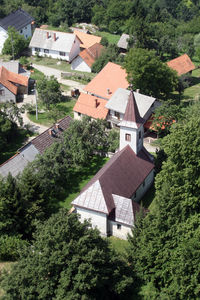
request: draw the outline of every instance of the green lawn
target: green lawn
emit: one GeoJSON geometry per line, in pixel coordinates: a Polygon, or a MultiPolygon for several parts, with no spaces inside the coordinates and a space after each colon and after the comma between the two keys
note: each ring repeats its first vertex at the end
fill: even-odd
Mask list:
{"type": "Polygon", "coordinates": [[[119,42],[120,35],[113,34],[103,31],[98,31],[97,30],[96,35],[103,37],[106,37],[108,40],[109,44],[117,44],[118,40],[119,42]]]}
{"type": "Polygon", "coordinates": [[[111,243],[111,245],[119,254],[126,255],[126,250],[128,246],[128,242],[127,240],[123,240],[113,236],[112,236],[108,238],[111,243]]]}
{"type": "MultiPolygon", "coordinates": [[[[73,117],[73,108],[76,102],[76,100],[70,97],[65,97],[66,101],[64,101],[55,105],[56,108],[59,112],[58,119],[60,119],[66,116],[67,115],[71,115],[69,116],[73,117]]],[[[35,111],[33,111],[30,113],[28,113],[28,116],[31,121],[35,123],[41,124],[47,126],[51,126],[55,121],[50,115],[52,110],[50,110],[50,112],[45,111],[41,113],[39,112],[38,115],[38,120],[36,120],[36,116],[35,111]]],[[[41,106],[43,110],[44,107],[45,106],[41,106]]],[[[40,107],[39,110],[40,111],[40,107]]]]}
{"type": "Polygon", "coordinates": [[[61,206],[67,208],[71,208],[71,202],[77,197],[81,190],[89,181],[99,170],[109,159],[109,158],[102,157],[98,156],[95,156],[91,161],[89,166],[81,168],[81,170],[79,171],[75,171],[71,170],[70,175],[70,180],[67,184],[67,189],[66,187],[64,198],[60,203],[61,206]]]}
{"type": "Polygon", "coordinates": [[[17,134],[15,136],[12,141],[10,141],[4,149],[3,152],[0,153],[0,164],[1,164],[10,158],[14,155],[16,154],[17,150],[21,147],[26,143],[28,138],[33,135],[33,133],[28,131],[24,129],[19,129],[17,134]]]}
{"type": "MultiPolygon", "coordinates": [[[[183,96],[180,98],[184,101],[193,100],[197,100],[199,98],[200,92],[200,69],[197,69],[192,72],[192,85],[184,90],[183,96]]],[[[200,65],[200,61],[194,58],[193,61],[196,67],[200,65]]]]}

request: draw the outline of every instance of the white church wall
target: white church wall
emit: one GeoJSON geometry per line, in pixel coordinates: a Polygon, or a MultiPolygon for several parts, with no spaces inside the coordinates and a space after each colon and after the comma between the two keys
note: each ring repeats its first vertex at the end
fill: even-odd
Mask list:
{"type": "Polygon", "coordinates": [[[151,186],[154,180],[154,168],[145,179],[145,180],[139,187],[136,192],[137,193],[133,195],[132,198],[135,202],[139,202],[143,196],[151,186]]]}
{"type": "Polygon", "coordinates": [[[93,228],[97,227],[102,235],[108,236],[107,235],[107,216],[106,214],[94,211],[85,209],[84,208],[76,207],[76,211],[80,216],[80,221],[83,222],[86,218],[86,220],[90,220],[91,223],[93,228]]]}
{"type": "Polygon", "coordinates": [[[131,227],[127,225],[123,224],[113,221],[109,221],[109,226],[111,235],[119,238],[122,239],[126,240],[127,239],[127,235],[130,234],[131,234],[131,227]]]}

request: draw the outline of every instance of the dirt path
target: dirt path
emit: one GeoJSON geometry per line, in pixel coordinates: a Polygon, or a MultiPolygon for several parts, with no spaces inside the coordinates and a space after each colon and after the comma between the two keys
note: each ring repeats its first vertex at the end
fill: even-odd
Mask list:
{"type": "MultiPolygon", "coordinates": [[[[75,88],[82,92],[85,85],[73,80],[63,79],[61,77],[61,73],[62,71],[52,68],[40,65],[34,64],[33,63],[33,67],[43,73],[47,76],[52,76],[52,75],[56,77],[59,83],[64,84],[70,86],[70,90],[75,88]]],[[[67,94],[70,94],[70,92],[69,90],[67,94]]]]}

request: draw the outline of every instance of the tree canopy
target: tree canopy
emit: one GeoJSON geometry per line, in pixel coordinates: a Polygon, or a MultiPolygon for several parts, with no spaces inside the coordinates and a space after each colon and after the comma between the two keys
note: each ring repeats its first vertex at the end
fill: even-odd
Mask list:
{"type": "Polygon", "coordinates": [[[43,224],[38,224],[32,244],[24,247],[19,260],[12,269],[10,273],[4,276],[3,285],[6,299],[92,299],[121,299],[129,296],[133,288],[133,278],[129,268],[109,246],[108,241],[101,238],[97,230],[91,228],[88,222],[80,223],[76,214],[70,214],[64,209],[54,215],[43,224]]]}
{"type": "Polygon", "coordinates": [[[178,122],[175,126],[171,128],[171,133],[164,138],[162,145],[167,157],[160,172],[156,177],[155,183],[156,187],[156,192],[154,208],[145,218],[139,218],[133,233],[133,237],[129,238],[130,243],[129,260],[132,266],[137,272],[138,280],[140,287],[140,294],[145,300],[147,295],[154,299],[160,297],[174,299],[196,299],[200,297],[199,289],[200,283],[198,274],[199,274],[198,254],[200,215],[199,203],[200,173],[200,131],[199,133],[200,119],[198,114],[199,108],[199,103],[192,106],[184,116],[184,120],[178,122]]]}
{"type": "Polygon", "coordinates": [[[176,72],[172,70],[156,56],[155,52],[150,50],[143,49],[137,48],[133,48],[135,49],[130,49],[128,53],[125,58],[124,67],[128,75],[128,81],[132,84],[134,89],[139,89],[141,93],[153,96],[160,99],[166,99],[170,94],[177,86],[178,80],[176,72]]]}
{"type": "Polygon", "coordinates": [[[8,54],[14,56],[13,59],[21,53],[28,45],[28,43],[26,39],[15,30],[15,28],[11,27],[9,27],[8,30],[8,37],[5,42],[2,50],[2,54],[8,54]]]}

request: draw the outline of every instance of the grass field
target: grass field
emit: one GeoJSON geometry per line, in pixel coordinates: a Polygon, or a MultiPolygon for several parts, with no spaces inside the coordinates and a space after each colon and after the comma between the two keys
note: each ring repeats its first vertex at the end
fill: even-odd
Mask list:
{"type": "Polygon", "coordinates": [[[64,200],[60,202],[60,206],[67,208],[71,208],[71,202],[77,197],[81,190],[89,181],[98,171],[109,159],[109,158],[102,157],[98,156],[95,156],[92,160],[89,166],[81,168],[81,170],[79,171],[73,172],[73,170],[71,170],[70,177],[70,181],[66,183],[67,187],[65,191],[65,196],[64,200]]]}
{"type": "MultiPolygon", "coordinates": [[[[58,119],[60,119],[68,115],[72,117],[73,117],[73,108],[76,102],[76,100],[72,98],[66,97],[66,101],[59,103],[54,106],[58,112],[58,119]]],[[[51,126],[55,121],[51,116],[52,109],[48,112],[48,111],[41,112],[38,113],[38,120],[36,120],[36,116],[35,111],[33,111],[30,113],[28,113],[28,117],[31,121],[35,123],[40,124],[47,126],[51,126]]],[[[43,106],[42,108],[44,108],[43,106]]],[[[38,110],[40,111],[40,109],[38,110]]]]}
{"type": "Polygon", "coordinates": [[[111,245],[116,251],[117,252],[120,254],[124,255],[122,256],[126,255],[126,250],[128,246],[128,242],[127,240],[123,240],[113,236],[112,236],[108,238],[110,240],[111,244],[111,245]]]}
{"type": "Polygon", "coordinates": [[[102,31],[98,31],[97,30],[96,35],[103,37],[106,37],[108,40],[109,44],[117,44],[118,40],[119,42],[120,35],[112,34],[108,32],[102,31]]]}

